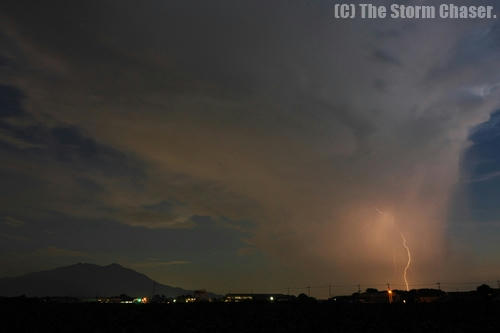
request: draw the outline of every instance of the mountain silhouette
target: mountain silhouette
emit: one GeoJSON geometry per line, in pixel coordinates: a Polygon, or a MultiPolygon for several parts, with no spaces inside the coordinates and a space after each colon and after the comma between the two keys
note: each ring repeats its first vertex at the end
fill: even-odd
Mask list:
{"type": "Polygon", "coordinates": [[[0,278],[0,296],[10,297],[24,295],[29,297],[62,296],[80,297],[115,296],[122,294],[126,294],[133,297],[150,296],[154,293],[171,297],[182,295],[192,294],[193,291],[161,284],[140,273],[117,264],[111,264],[106,266],[84,263],[79,263],[74,265],[38,272],[31,273],[17,277],[0,278]]]}

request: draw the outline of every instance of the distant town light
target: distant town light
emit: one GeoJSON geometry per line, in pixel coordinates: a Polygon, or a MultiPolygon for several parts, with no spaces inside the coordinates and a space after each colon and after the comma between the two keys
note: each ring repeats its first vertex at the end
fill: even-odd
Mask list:
{"type": "Polygon", "coordinates": [[[271,300],[269,301],[274,301],[274,297],[272,296],[271,295],[269,299],[271,300]]]}

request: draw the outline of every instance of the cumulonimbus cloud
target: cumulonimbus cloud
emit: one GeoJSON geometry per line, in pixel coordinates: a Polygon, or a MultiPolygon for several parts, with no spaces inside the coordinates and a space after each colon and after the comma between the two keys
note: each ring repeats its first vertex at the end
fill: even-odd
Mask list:
{"type": "MultiPolygon", "coordinates": [[[[333,21],[330,3],[253,2],[240,9],[229,1],[218,1],[219,6],[198,4],[208,10],[198,17],[185,4],[145,4],[130,21],[126,14],[130,4],[123,3],[109,11],[98,27],[71,25],[60,41],[31,34],[25,26],[41,28],[39,21],[12,20],[14,52],[42,50],[57,55],[66,70],[51,81],[44,70],[37,75],[19,69],[12,77],[28,97],[27,109],[38,118],[48,117],[79,127],[98,141],[145,160],[147,177],[140,189],[96,176],[95,180],[109,191],[104,203],[118,210],[137,212],[143,206],[171,199],[189,204],[189,213],[251,220],[258,225],[250,242],[285,265],[308,271],[319,281],[327,274],[343,281],[362,275],[373,281],[399,281],[405,253],[400,242],[400,232],[404,232],[415,259],[409,276],[417,281],[436,277],[446,255],[445,228],[451,191],[458,178],[460,155],[466,146],[469,128],[483,121],[497,106],[498,89],[488,89],[488,94],[467,94],[477,87],[497,87],[497,79],[491,69],[498,65],[498,30],[492,22],[333,21]],[[380,218],[376,207],[394,215],[394,225],[380,218]],[[72,40],[69,31],[84,37],[81,44],[72,40]]],[[[125,223],[136,225],[146,222],[129,215],[115,217],[125,223]]],[[[27,57],[30,67],[47,66],[27,57]]],[[[54,26],[67,24],[55,19],[54,26]]]]}

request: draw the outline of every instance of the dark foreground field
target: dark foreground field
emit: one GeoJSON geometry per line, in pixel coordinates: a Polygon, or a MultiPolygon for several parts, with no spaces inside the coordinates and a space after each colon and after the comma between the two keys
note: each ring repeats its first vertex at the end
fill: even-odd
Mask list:
{"type": "Polygon", "coordinates": [[[446,304],[442,303],[426,304],[342,304],[322,303],[302,304],[298,303],[264,304],[231,304],[219,303],[177,304],[173,305],[161,304],[137,305],[127,304],[48,304],[5,303],[1,305],[2,327],[14,332],[286,332],[293,331],[318,332],[500,332],[500,304],[494,303],[446,304]]]}

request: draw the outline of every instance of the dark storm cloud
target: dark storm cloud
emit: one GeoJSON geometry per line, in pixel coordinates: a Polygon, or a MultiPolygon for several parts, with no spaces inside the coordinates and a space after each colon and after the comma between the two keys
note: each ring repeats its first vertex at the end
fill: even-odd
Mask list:
{"type": "MultiPolygon", "coordinates": [[[[225,1],[213,2],[209,4],[204,1],[167,3],[156,0],[142,7],[134,1],[126,1],[119,3],[94,1],[69,4],[63,1],[58,1],[52,5],[9,2],[3,4],[4,13],[16,27],[16,37],[26,38],[20,45],[35,48],[37,52],[51,57],[54,63],[61,62],[61,68],[69,63],[79,67],[78,75],[93,81],[93,86],[84,88],[98,93],[104,90],[108,98],[110,94],[121,95],[121,89],[133,89],[137,92],[165,88],[171,91],[202,90],[221,95],[233,95],[239,90],[241,94],[258,88],[261,83],[254,80],[254,71],[262,71],[257,64],[261,61],[268,62],[268,57],[272,52],[259,55],[252,52],[266,46],[266,31],[272,24],[273,3],[266,11],[251,2],[237,4],[225,1]],[[253,20],[239,20],[252,14],[259,15],[259,25],[256,30],[253,20]],[[216,17],[222,8],[233,14],[216,17]],[[109,77],[106,81],[99,82],[96,77],[104,77],[103,73],[109,77]],[[131,80],[135,80],[138,84],[131,87],[131,80]],[[230,28],[236,25],[241,26],[236,30],[230,28]]],[[[278,65],[280,54],[276,54],[276,62],[269,65],[278,65]]]]}
{"type": "Polygon", "coordinates": [[[130,253],[135,251],[140,252],[143,258],[163,253],[172,259],[183,258],[192,260],[205,253],[235,252],[244,245],[244,241],[248,234],[227,227],[208,216],[194,216],[190,217],[193,227],[187,228],[153,230],[142,227],[131,227],[115,221],[105,220],[85,220],[53,212],[37,218],[22,216],[17,219],[10,217],[4,221],[18,220],[23,221],[22,225],[13,229],[11,225],[5,223],[1,225],[2,231],[24,238],[26,241],[16,241],[4,242],[2,246],[3,251],[30,250],[52,246],[84,252],[120,253],[125,252],[130,253]],[[141,244],[141,249],[137,248],[134,244],[141,244]]]}
{"type": "Polygon", "coordinates": [[[487,60],[492,57],[500,51],[500,23],[496,23],[490,26],[480,27],[470,31],[466,37],[457,46],[455,53],[455,58],[452,64],[459,66],[464,63],[475,62],[481,62],[487,60]]]}
{"type": "Polygon", "coordinates": [[[9,61],[8,59],[4,57],[0,57],[0,67],[5,67],[9,65],[9,61]]]}
{"type": "Polygon", "coordinates": [[[13,207],[19,207],[19,203],[28,204],[33,208],[33,212],[51,210],[75,213],[74,208],[83,206],[83,210],[87,210],[92,214],[98,214],[110,217],[120,217],[140,224],[155,223],[159,225],[163,223],[178,223],[191,224],[189,207],[174,200],[148,204],[132,203],[130,207],[116,207],[111,203],[102,201],[110,191],[116,191],[126,187],[128,191],[139,191],[146,180],[145,164],[132,156],[100,143],[82,133],[81,129],[71,125],[59,124],[53,127],[48,126],[21,109],[22,95],[18,90],[9,89],[17,94],[9,94],[9,100],[5,100],[3,104],[4,109],[17,111],[8,113],[9,116],[16,115],[23,120],[19,123],[2,123],[0,141],[1,151],[8,163],[1,168],[3,182],[11,191],[4,193],[2,204],[4,212],[17,213],[13,207]],[[111,183],[117,181],[121,183],[117,189],[111,183]]]}
{"type": "MultiPolygon", "coordinates": [[[[307,272],[309,280],[321,281],[328,273],[340,280],[366,275],[384,281],[401,278],[391,259],[403,262],[400,246],[390,235],[403,230],[416,256],[413,279],[437,278],[442,257],[449,195],[459,175],[460,154],[466,145],[470,127],[486,120],[496,104],[498,80],[494,72],[500,50],[496,46],[496,26],[488,22],[428,22],[421,24],[398,21],[333,21],[330,1],[155,1],[146,3],[102,1],[37,3],[2,1],[1,57],[10,60],[1,69],[3,84],[21,93],[3,104],[23,103],[22,115],[2,121],[3,154],[12,166],[1,170],[19,199],[5,214],[15,219],[17,210],[43,196],[37,219],[51,224],[41,212],[57,212],[74,220],[74,227],[87,237],[97,234],[100,242],[117,234],[128,240],[115,245],[125,254],[132,230],[140,235],[137,248],[162,251],[145,240],[156,232],[173,244],[167,251],[187,251],[190,238],[233,255],[247,252],[238,232],[245,232],[248,249],[257,248],[268,256],[259,259],[262,267],[271,256],[280,263],[273,268],[276,279],[285,278],[285,268],[294,267],[297,280],[307,272]],[[396,222],[378,216],[375,208],[390,212],[396,222]],[[203,233],[225,245],[219,246],[200,238],[203,233]],[[41,170],[29,171],[30,165],[37,164],[41,170]]],[[[38,244],[63,250],[69,243],[38,244]]],[[[71,250],[92,252],[91,245],[71,250]]],[[[193,258],[164,258],[168,260],[197,260],[193,258]]],[[[240,272],[236,266],[229,275],[240,272]]],[[[95,247],[102,252],[111,248],[95,247]]]]}
{"type": "MultiPolygon", "coordinates": [[[[30,123],[26,126],[6,123],[2,127],[2,137],[0,141],[22,159],[42,162],[66,164],[70,168],[87,172],[97,172],[109,177],[125,177],[136,178],[141,177],[142,170],[139,163],[134,164],[133,160],[117,150],[98,143],[93,139],[82,134],[80,129],[70,125],[62,125],[51,128],[27,116],[23,119],[30,123]]],[[[22,113],[20,107],[18,113],[22,113]]]]}
{"type": "MultiPolygon", "coordinates": [[[[495,267],[496,258],[490,254],[498,252],[500,224],[498,217],[500,213],[498,206],[498,198],[500,194],[500,159],[498,153],[498,149],[500,142],[500,111],[491,114],[487,121],[473,128],[470,133],[470,145],[464,152],[461,161],[461,176],[457,185],[457,190],[454,197],[450,211],[452,222],[448,228],[450,236],[456,243],[461,244],[469,262],[473,263],[480,262],[484,265],[495,267]]],[[[491,274],[487,269],[483,274],[487,276],[491,274]]]]}
{"type": "Polygon", "coordinates": [[[76,127],[59,123],[53,127],[38,120],[24,110],[22,106],[24,94],[17,89],[2,87],[7,97],[2,99],[1,107],[5,116],[0,123],[0,150],[5,161],[0,168],[2,182],[7,190],[2,193],[2,208],[4,215],[8,212],[15,214],[24,211],[23,206],[28,205],[35,216],[38,211],[63,209],[67,205],[72,206],[93,203],[98,206],[96,198],[106,191],[100,181],[103,177],[109,179],[122,179],[133,184],[144,177],[143,166],[133,158],[108,146],[99,143],[85,135],[76,127]]]}
{"type": "Polygon", "coordinates": [[[401,65],[400,61],[390,54],[383,50],[378,49],[373,51],[373,57],[377,60],[382,62],[385,63],[393,65],[397,65],[397,66],[401,65]]]}
{"type": "Polygon", "coordinates": [[[489,120],[474,129],[470,135],[471,145],[464,154],[462,166],[465,179],[468,206],[463,212],[467,218],[480,222],[483,221],[488,223],[497,222],[500,211],[498,204],[500,177],[500,158],[498,153],[498,149],[500,142],[500,110],[491,115],[489,120]]]}
{"type": "Polygon", "coordinates": [[[22,100],[24,96],[20,90],[15,87],[11,86],[4,85],[0,85],[0,118],[4,118],[22,115],[23,113],[21,105],[22,100]]]}
{"type": "Polygon", "coordinates": [[[473,26],[468,29],[463,29],[461,38],[450,50],[451,57],[446,61],[439,61],[429,72],[429,78],[430,80],[455,74],[472,63],[477,65],[477,72],[471,75],[470,80],[475,76],[489,76],[483,71],[487,71],[490,66],[496,61],[500,52],[500,45],[499,41],[500,33],[500,25],[497,21],[490,24],[473,26]]]}

